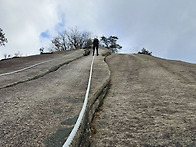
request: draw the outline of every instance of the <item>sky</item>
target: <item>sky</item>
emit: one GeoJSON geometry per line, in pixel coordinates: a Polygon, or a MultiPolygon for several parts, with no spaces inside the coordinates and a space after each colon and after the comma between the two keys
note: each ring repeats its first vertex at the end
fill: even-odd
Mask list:
{"type": "Polygon", "coordinates": [[[173,60],[179,60],[194,63],[196,63],[196,1],[194,0],[16,0],[0,0],[0,28],[2,28],[8,41],[5,47],[0,45],[0,58],[4,58],[5,54],[13,56],[15,54],[19,54],[24,56],[38,54],[41,47],[48,48],[50,44],[50,40],[57,36],[59,32],[71,28],[78,27],[80,30],[89,31],[95,36],[101,37],[103,35],[107,37],[114,35],[119,38],[118,43],[123,47],[119,52],[131,54],[136,53],[143,48],[145,48],[155,56],[173,60]]]}

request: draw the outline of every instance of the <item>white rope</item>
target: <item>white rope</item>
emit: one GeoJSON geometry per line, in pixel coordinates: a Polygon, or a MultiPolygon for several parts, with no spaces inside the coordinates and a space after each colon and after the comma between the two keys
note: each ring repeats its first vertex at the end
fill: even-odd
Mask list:
{"type": "MultiPolygon", "coordinates": [[[[66,55],[62,57],[55,59],[57,58],[49,60],[38,63],[24,68],[14,71],[1,74],[0,73],[0,77],[3,76],[4,76],[16,73],[29,69],[42,64],[47,63],[52,61],[61,59],[67,56],[68,55],[66,55]]],[[[72,54],[73,54],[73,53],[72,52],[72,54]]]]}
{"type": "Polygon", "coordinates": [[[88,100],[88,96],[90,89],[91,82],[92,72],[94,59],[94,55],[92,60],[90,72],[88,86],[86,92],[85,99],[83,105],[83,106],[80,113],[76,123],[74,126],[75,127],[71,130],[73,131],[71,132],[63,146],[64,147],[69,147],[69,146],[71,143],[74,137],[75,136],[80,125],[85,111],[88,100]]]}

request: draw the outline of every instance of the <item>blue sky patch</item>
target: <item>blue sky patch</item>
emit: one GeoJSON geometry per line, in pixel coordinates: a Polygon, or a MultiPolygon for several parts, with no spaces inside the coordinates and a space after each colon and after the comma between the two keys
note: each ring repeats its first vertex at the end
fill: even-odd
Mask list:
{"type": "Polygon", "coordinates": [[[61,32],[65,30],[65,15],[63,13],[61,16],[61,21],[60,22],[56,24],[55,29],[57,32],[61,32]]]}
{"type": "Polygon", "coordinates": [[[41,33],[41,37],[44,38],[50,38],[50,35],[48,30],[46,30],[46,31],[41,33]]]}

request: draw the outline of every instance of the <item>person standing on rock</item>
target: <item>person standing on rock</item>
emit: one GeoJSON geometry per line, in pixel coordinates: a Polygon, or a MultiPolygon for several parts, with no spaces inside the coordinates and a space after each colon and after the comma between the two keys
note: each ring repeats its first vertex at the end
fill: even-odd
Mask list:
{"type": "Polygon", "coordinates": [[[93,43],[93,57],[94,55],[95,49],[96,47],[97,57],[99,55],[98,52],[99,40],[96,38],[94,38],[93,43]]]}

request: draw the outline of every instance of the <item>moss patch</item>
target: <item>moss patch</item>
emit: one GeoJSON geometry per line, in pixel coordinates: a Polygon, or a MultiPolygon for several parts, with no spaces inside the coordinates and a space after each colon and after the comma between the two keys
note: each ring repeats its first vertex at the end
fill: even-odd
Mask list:
{"type": "Polygon", "coordinates": [[[77,98],[69,97],[65,97],[67,98],[63,98],[70,103],[83,103],[84,99],[83,97],[81,98],[77,98]]]}
{"type": "Polygon", "coordinates": [[[71,128],[63,128],[56,131],[56,133],[55,133],[49,137],[44,141],[44,143],[46,146],[47,147],[62,147],[62,146],[66,140],[66,139],[69,135],[72,130],[72,126],[71,128]]]}
{"type": "Polygon", "coordinates": [[[74,125],[76,122],[79,115],[76,115],[76,116],[69,118],[62,122],[60,123],[63,125],[74,125]]]}
{"type": "Polygon", "coordinates": [[[61,109],[57,109],[53,110],[54,115],[55,114],[59,114],[63,113],[63,110],[61,109]]]}

